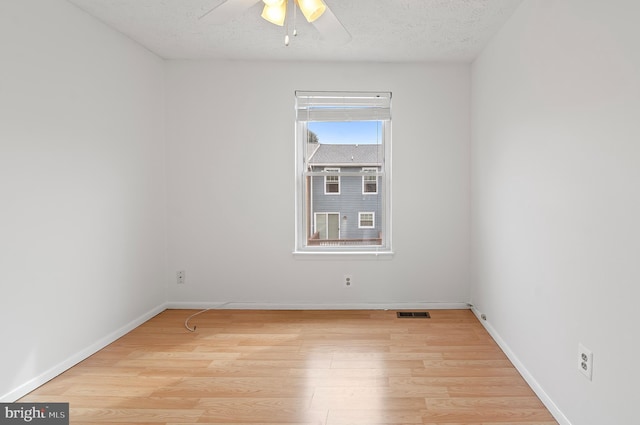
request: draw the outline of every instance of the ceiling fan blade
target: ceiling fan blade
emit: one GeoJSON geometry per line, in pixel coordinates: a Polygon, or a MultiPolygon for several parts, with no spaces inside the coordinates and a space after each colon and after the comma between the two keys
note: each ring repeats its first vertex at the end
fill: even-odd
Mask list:
{"type": "Polygon", "coordinates": [[[199,19],[216,24],[224,24],[234,19],[247,9],[258,3],[261,0],[226,0],[202,15],[199,19]]]}
{"type": "Polygon", "coordinates": [[[328,6],[322,16],[312,23],[326,41],[336,44],[346,44],[352,39],[351,35],[334,14],[328,6]]]}

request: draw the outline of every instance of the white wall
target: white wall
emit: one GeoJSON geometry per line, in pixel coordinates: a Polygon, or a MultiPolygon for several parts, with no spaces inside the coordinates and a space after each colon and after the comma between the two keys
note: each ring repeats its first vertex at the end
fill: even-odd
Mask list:
{"type": "Polygon", "coordinates": [[[472,66],[472,249],[473,301],[479,311],[486,314],[490,326],[558,409],[561,422],[577,425],[624,424],[638,423],[640,372],[635,367],[640,349],[637,309],[640,278],[640,102],[640,3],[635,1],[559,0],[551,2],[527,0],[472,66]],[[583,377],[577,370],[577,352],[580,341],[594,352],[593,382],[583,377]]]}
{"type": "Polygon", "coordinates": [[[2,341],[0,368],[0,400],[10,401],[84,357],[164,305],[166,298],[165,275],[166,248],[165,232],[163,91],[164,68],[161,60],[62,0],[18,0],[0,2],[0,281],[0,333],[2,341]]]}
{"type": "Polygon", "coordinates": [[[167,274],[170,303],[177,306],[211,306],[229,301],[233,306],[362,307],[432,303],[467,303],[469,296],[469,90],[470,65],[422,65],[335,63],[205,62],[169,61],[167,74],[169,270],[167,274]],[[294,90],[391,90],[393,94],[393,239],[395,255],[391,260],[318,259],[294,259],[294,90]],[[186,269],[186,285],[176,285],[175,270],[186,269]],[[353,275],[354,285],[347,290],[342,283],[345,272],[353,275]]]}

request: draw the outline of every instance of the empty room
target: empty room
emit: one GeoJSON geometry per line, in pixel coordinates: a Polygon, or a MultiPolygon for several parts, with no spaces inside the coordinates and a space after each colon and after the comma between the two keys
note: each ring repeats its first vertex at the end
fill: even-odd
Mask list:
{"type": "Polygon", "coordinates": [[[623,0],[0,0],[0,269],[3,275],[0,302],[0,423],[149,424],[279,424],[566,425],[637,424],[640,339],[635,312],[640,288],[640,2],[623,0]]]}

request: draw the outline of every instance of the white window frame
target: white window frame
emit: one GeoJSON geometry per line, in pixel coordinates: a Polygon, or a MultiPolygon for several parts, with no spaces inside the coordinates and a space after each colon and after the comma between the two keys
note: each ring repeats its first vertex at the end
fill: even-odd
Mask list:
{"type": "Polygon", "coordinates": [[[375,212],[359,212],[358,215],[358,228],[361,229],[375,229],[375,212]],[[369,226],[366,226],[362,224],[364,214],[365,215],[371,215],[371,223],[373,223],[369,226]]]}
{"type": "Polygon", "coordinates": [[[362,176],[362,195],[374,195],[378,194],[378,177],[375,173],[379,170],[375,167],[363,167],[362,170],[365,173],[373,173],[370,175],[366,174],[362,176]],[[367,183],[375,183],[375,192],[370,192],[366,191],[366,187],[367,183]],[[369,179],[373,176],[374,180],[366,180],[369,179]]]}
{"type": "MultiPolygon", "coordinates": [[[[391,166],[392,162],[391,151],[391,92],[304,92],[296,91],[295,161],[295,237],[294,254],[308,255],[321,254],[351,255],[355,254],[377,258],[381,255],[392,255],[392,217],[391,166]],[[375,195],[381,197],[380,217],[374,214],[374,229],[378,221],[382,244],[362,245],[339,244],[330,246],[317,246],[308,242],[312,231],[315,227],[314,219],[312,187],[314,177],[326,177],[326,171],[314,170],[313,164],[307,163],[313,151],[313,144],[308,143],[308,123],[317,121],[344,122],[359,121],[377,121],[381,123],[382,154],[381,163],[375,173],[370,171],[362,171],[362,168],[375,168],[362,165],[358,171],[341,172],[341,176],[356,176],[375,175],[377,179],[376,186],[377,191],[375,195]]],[[[326,193],[326,178],[323,186],[326,193]]],[[[344,190],[340,181],[340,191],[344,190]]]]}
{"type": "MultiPolygon", "coordinates": [[[[341,180],[339,175],[334,177],[337,177],[337,182],[328,182],[327,178],[335,176],[332,176],[328,175],[324,176],[324,194],[327,195],[340,195],[341,187],[341,180]],[[337,184],[338,188],[337,192],[333,192],[327,191],[327,185],[330,184],[337,184]]],[[[340,173],[340,168],[332,167],[325,167],[323,172],[330,173],[340,173]]]]}

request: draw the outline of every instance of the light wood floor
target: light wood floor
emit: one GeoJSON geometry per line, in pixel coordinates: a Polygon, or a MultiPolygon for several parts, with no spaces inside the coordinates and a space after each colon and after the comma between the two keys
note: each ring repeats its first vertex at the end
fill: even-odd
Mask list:
{"type": "Polygon", "coordinates": [[[249,311],[227,310],[208,311],[190,320],[198,328],[193,334],[183,327],[184,319],[196,311],[167,310],[94,355],[28,395],[19,401],[70,402],[71,423],[87,425],[100,424],[274,424],[373,425],[377,424],[556,425],[552,417],[469,310],[431,310],[432,319],[398,318],[393,311],[249,311]]]}

